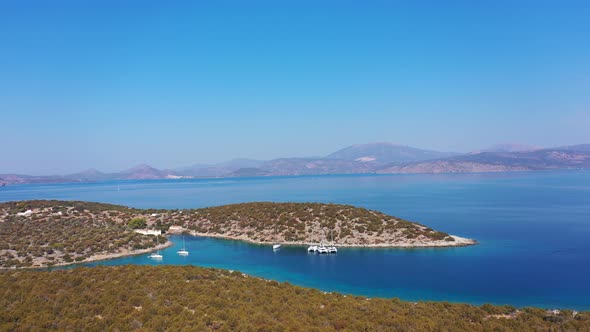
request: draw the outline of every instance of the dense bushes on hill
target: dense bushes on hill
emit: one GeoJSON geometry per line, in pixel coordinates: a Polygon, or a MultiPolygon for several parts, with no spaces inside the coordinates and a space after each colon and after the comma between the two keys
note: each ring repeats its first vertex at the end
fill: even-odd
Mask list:
{"type": "Polygon", "coordinates": [[[590,327],[590,312],[576,313],[568,310],[555,313],[530,308],[518,310],[514,308],[486,305],[479,307],[461,304],[439,303],[412,303],[391,299],[369,299],[303,288],[247,276],[236,272],[185,266],[130,266],[80,268],[50,272],[34,271],[5,271],[0,274],[0,331],[18,330],[125,331],[131,330],[154,331],[348,331],[525,331],[533,330],[560,331],[570,330],[587,331],[590,327]]]}
{"type": "MultiPolygon", "coordinates": [[[[83,261],[96,255],[102,255],[127,252],[154,247],[157,243],[154,237],[134,233],[124,225],[113,220],[103,207],[95,209],[95,205],[89,206],[74,203],[65,205],[57,205],[63,203],[39,204],[27,202],[20,202],[16,204],[8,203],[0,204],[0,268],[10,268],[44,266],[83,261]],[[34,209],[35,213],[28,216],[19,216],[15,213],[23,209],[34,209]],[[89,211],[89,207],[94,210],[89,211]]],[[[107,211],[119,213],[116,209],[107,211]]]]}
{"type": "Polygon", "coordinates": [[[146,227],[147,225],[145,218],[134,218],[128,223],[128,227],[132,229],[142,229],[146,227]]]}
{"type": "Polygon", "coordinates": [[[346,205],[313,203],[276,203],[266,202],[237,204],[199,209],[173,210],[137,209],[108,204],[74,201],[21,201],[0,203],[0,267],[14,267],[45,266],[74,261],[82,261],[92,256],[154,247],[155,239],[134,233],[131,229],[148,227],[166,232],[171,225],[178,225],[200,234],[230,237],[259,242],[306,243],[329,242],[332,238],[339,245],[394,245],[415,246],[462,244],[446,233],[433,230],[425,226],[378,212],[346,205]],[[18,214],[30,209],[32,213],[22,216],[18,214]]]}
{"type": "Polygon", "coordinates": [[[0,203],[1,207],[11,214],[14,214],[21,211],[29,209],[36,209],[53,208],[57,206],[67,206],[76,211],[83,212],[84,210],[98,212],[108,211],[131,212],[137,211],[136,209],[130,208],[124,206],[94,202],[76,201],[45,200],[29,200],[27,201],[15,201],[0,203]]]}
{"type": "Polygon", "coordinates": [[[184,211],[176,216],[187,227],[200,233],[211,233],[235,236],[240,236],[250,231],[252,235],[251,240],[266,242],[278,241],[293,242],[299,241],[310,242],[330,241],[332,236],[338,244],[348,244],[366,245],[375,244],[393,244],[407,240],[418,239],[425,241],[438,240],[455,241],[448,233],[435,231],[422,225],[374,211],[346,205],[313,203],[282,203],[258,202],[256,203],[246,203],[184,211]]]}

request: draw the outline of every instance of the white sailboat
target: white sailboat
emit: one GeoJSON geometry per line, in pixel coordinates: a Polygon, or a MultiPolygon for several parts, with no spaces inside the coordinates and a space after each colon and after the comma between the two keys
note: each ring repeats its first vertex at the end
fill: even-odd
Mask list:
{"type": "Polygon", "coordinates": [[[177,254],[181,256],[188,256],[189,254],[189,253],[186,249],[184,235],[183,236],[183,245],[182,249],[181,249],[177,251],[177,254]]]}
{"type": "Polygon", "coordinates": [[[157,246],[158,248],[156,253],[153,253],[148,256],[148,257],[152,259],[160,260],[164,257],[160,254],[159,245],[158,236],[156,235],[157,242],[157,246]]]}
{"type": "MultiPolygon", "coordinates": [[[[309,246],[307,250],[309,252],[316,253],[318,249],[318,246],[313,244],[309,246]]],[[[312,231],[312,239],[313,237],[313,229],[312,231]]]]}
{"type": "Polygon", "coordinates": [[[331,238],[332,242],[331,240],[332,245],[327,248],[328,249],[328,253],[337,253],[337,249],[334,245],[333,236],[333,230],[331,230],[331,238]]]}
{"type": "Polygon", "coordinates": [[[149,255],[149,259],[150,258],[158,260],[161,260],[163,257],[160,253],[159,249],[157,252],[158,253],[151,253],[153,254],[149,255]]]}
{"type": "MultiPolygon", "coordinates": [[[[321,254],[325,254],[329,253],[328,249],[325,245],[323,241],[322,241],[317,249],[317,252],[321,254]]],[[[323,240],[324,238],[324,241],[326,237],[324,232],[323,240]]]]}
{"type": "Polygon", "coordinates": [[[275,242],[272,247],[274,252],[274,250],[276,250],[280,249],[281,245],[282,244],[277,243],[276,238],[277,238],[277,234],[276,223],[275,224],[275,242]]]}

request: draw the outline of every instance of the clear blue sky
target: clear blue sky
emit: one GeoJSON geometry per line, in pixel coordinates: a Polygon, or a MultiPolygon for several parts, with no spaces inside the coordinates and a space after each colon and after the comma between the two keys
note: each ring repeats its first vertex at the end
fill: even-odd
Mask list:
{"type": "Polygon", "coordinates": [[[141,163],[170,168],[242,157],[264,159],[288,156],[324,155],[350,144],[377,141],[389,141],[418,147],[460,152],[478,149],[500,142],[517,142],[541,146],[550,146],[590,142],[590,1],[416,1],[145,1],[46,1],[6,0],[0,2],[0,173],[61,174],[92,167],[105,171],[119,170],[141,163]]]}

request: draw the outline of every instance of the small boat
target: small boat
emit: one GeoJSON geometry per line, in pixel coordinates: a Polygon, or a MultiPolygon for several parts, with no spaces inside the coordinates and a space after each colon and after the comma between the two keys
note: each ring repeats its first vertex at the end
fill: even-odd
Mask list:
{"type": "Polygon", "coordinates": [[[277,227],[275,222],[275,233],[274,231],[275,242],[272,247],[274,251],[275,250],[278,250],[281,246],[282,245],[276,242],[277,236],[277,227]]]}
{"type": "Polygon", "coordinates": [[[326,248],[323,243],[317,248],[317,252],[321,254],[329,253],[328,248],[327,250],[327,246],[326,248]]]}
{"type": "Polygon", "coordinates": [[[183,248],[177,251],[177,254],[181,256],[188,256],[189,254],[190,253],[186,250],[185,243],[184,234],[183,237],[183,248]]]}
{"type": "Polygon", "coordinates": [[[159,245],[158,237],[156,234],[157,246],[158,248],[156,253],[153,253],[148,256],[148,257],[152,259],[160,260],[164,257],[160,254],[159,245]]]}
{"type": "MultiPolygon", "coordinates": [[[[307,250],[309,252],[316,253],[318,250],[318,246],[313,244],[309,246],[307,250]]],[[[313,229],[312,227],[312,231],[311,238],[309,239],[313,240],[313,229]]]]}
{"type": "Polygon", "coordinates": [[[156,259],[161,259],[164,257],[159,253],[159,249],[157,253],[153,253],[148,256],[149,258],[156,259]]]}
{"type": "Polygon", "coordinates": [[[331,239],[332,245],[328,247],[327,246],[328,253],[337,253],[337,249],[334,245],[333,236],[333,230],[331,230],[331,239]]]}

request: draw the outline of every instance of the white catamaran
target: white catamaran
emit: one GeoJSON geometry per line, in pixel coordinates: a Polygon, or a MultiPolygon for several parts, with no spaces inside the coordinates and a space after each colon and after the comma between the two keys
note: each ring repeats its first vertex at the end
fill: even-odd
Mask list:
{"type": "Polygon", "coordinates": [[[334,245],[333,234],[333,230],[331,230],[331,247],[330,245],[327,249],[329,254],[330,253],[337,253],[337,249],[334,245]]]}
{"type": "MultiPolygon", "coordinates": [[[[316,245],[311,244],[308,248],[307,251],[312,253],[316,253],[318,250],[318,246],[316,245]]],[[[312,230],[311,238],[313,241],[313,227],[312,230]]]]}

